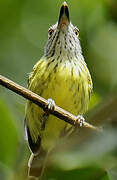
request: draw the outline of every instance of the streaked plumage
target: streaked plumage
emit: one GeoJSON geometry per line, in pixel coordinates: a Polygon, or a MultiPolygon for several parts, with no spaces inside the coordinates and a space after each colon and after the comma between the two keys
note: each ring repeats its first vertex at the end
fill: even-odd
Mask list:
{"type": "MultiPolygon", "coordinates": [[[[32,72],[29,78],[29,89],[34,92],[38,94],[46,99],[51,98],[54,100],[57,105],[74,114],[74,115],[83,114],[87,111],[89,99],[92,89],[92,82],[90,74],[86,64],[83,57],[79,40],[77,33],[78,33],[77,27],[76,29],[69,20],[69,14],[68,7],[66,3],[64,3],[61,8],[59,19],[59,21],[49,29],[49,35],[47,43],[45,49],[44,55],[37,63],[34,67],[32,72]]],[[[62,121],[57,118],[51,115],[47,118],[46,118],[43,110],[36,105],[29,101],[28,101],[27,105],[26,116],[26,123],[27,133],[30,149],[31,147],[32,152],[39,155],[39,152],[49,152],[53,148],[63,132],[67,130],[72,126],[62,121]]]]}

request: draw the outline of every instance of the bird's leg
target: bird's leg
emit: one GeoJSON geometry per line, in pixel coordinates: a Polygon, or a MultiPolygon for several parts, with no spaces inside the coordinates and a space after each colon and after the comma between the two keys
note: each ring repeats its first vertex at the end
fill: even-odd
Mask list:
{"type": "Polygon", "coordinates": [[[44,112],[41,124],[41,130],[44,130],[45,129],[45,125],[48,118],[49,114],[48,112],[44,112]]]}
{"type": "Polygon", "coordinates": [[[45,129],[45,125],[47,120],[49,116],[49,110],[54,110],[55,105],[56,105],[54,100],[50,98],[48,100],[48,104],[47,111],[46,109],[43,115],[43,119],[42,117],[43,120],[42,121],[41,130],[44,130],[45,129]]]}
{"type": "Polygon", "coordinates": [[[73,129],[73,126],[72,126],[68,128],[67,129],[67,124],[66,124],[62,132],[61,133],[60,137],[68,136],[72,133],[73,129]]]}
{"type": "Polygon", "coordinates": [[[85,123],[85,119],[82,115],[78,115],[76,119],[75,124],[78,124],[79,122],[81,128],[82,126],[83,128],[84,121],[85,123]]]}

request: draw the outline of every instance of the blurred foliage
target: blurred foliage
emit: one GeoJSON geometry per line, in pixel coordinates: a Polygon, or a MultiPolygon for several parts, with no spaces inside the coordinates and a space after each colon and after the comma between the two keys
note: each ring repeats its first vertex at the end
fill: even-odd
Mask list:
{"type": "Polygon", "coordinates": [[[85,179],[89,180],[94,179],[95,176],[95,179],[105,180],[109,180],[109,178],[107,172],[106,172],[103,170],[98,168],[92,167],[87,167],[89,168],[73,169],[75,170],[65,171],[59,171],[59,169],[55,170],[57,169],[53,169],[53,171],[50,170],[48,174],[44,177],[46,178],[43,178],[43,180],[50,179],[48,178],[52,177],[52,179],[61,180],[68,179],[66,180],[71,180],[71,176],[73,180],[78,180],[76,179],[81,180],[85,179]]]}
{"type": "MultiPolygon", "coordinates": [[[[117,91],[117,20],[117,0],[78,0],[73,1],[68,1],[72,23],[78,26],[80,30],[80,39],[84,55],[92,76],[94,87],[94,92],[91,98],[89,116],[92,123],[101,125],[101,123],[109,129],[105,134],[100,136],[96,135],[89,136],[84,132],[78,134],[76,140],[72,139],[69,146],[65,145],[69,151],[63,151],[61,155],[59,152],[51,157],[52,161],[48,165],[47,172],[43,178],[43,180],[77,179],[88,180],[117,180],[117,148],[116,136],[117,120],[116,110],[117,104],[115,98],[117,91]],[[106,121],[109,124],[106,126],[106,121]]],[[[29,0],[0,0],[0,73],[1,74],[26,87],[27,83],[28,73],[31,72],[33,65],[38,61],[43,54],[44,46],[46,42],[48,28],[57,21],[60,6],[63,1],[61,0],[37,0],[33,1],[29,0]]],[[[25,100],[0,86],[0,179],[3,180],[21,180],[26,179],[27,169],[27,159],[29,156],[29,151],[24,139],[23,121],[25,114],[25,100]]]]}

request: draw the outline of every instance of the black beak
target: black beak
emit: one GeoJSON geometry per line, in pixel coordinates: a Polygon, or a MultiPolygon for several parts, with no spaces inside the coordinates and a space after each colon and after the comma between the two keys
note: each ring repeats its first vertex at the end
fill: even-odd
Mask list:
{"type": "Polygon", "coordinates": [[[60,28],[63,24],[67,26],[69,25],[70,21],[69,15],[69,11],[68,6],[66,2],[64,2],[60,10],[60,12],[58,24],[58,28],[60,28]]]}

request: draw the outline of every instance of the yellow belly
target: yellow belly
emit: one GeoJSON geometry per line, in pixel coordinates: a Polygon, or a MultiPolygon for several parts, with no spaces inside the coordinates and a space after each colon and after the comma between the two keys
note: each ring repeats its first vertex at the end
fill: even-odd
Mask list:
{"type": "MultiPolygon", "coordinates": [[[[70,62],[62,63],[56,65],[56,62],[54,62],[50,65],[48,67],[48,63],[47,61],[42,59],[34,68],[34,72],[31,76],[30,80],[30,84],[29,88],[34,92],[40,95],[46,99],[51,98],[54,100],[57,105],[74,114],[74,115],[83,114],[87,109],[89,98],[89,90],[88,73],[84,71],[80,70],[78,65],[71,64],[70,62]]],[[[41,136],[41,144],[44,149],[52,149],[55,144],[64,128],[65,128],[66,124],[65,122],[51,115],[49,117],[46,121],[44,130],[43,128],[42,130],[42,124],[44,111],[36,105],[28,101],[27,108],[27,122],[31,132],[32,137],[36,141],[38,135],[41,136]]],[[[68,128],[71,125],[67,125],[68,128]]]]}

